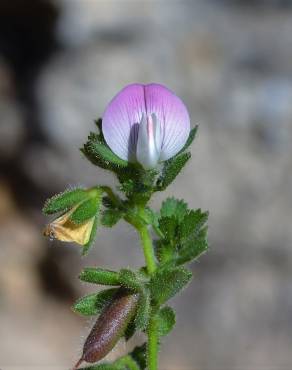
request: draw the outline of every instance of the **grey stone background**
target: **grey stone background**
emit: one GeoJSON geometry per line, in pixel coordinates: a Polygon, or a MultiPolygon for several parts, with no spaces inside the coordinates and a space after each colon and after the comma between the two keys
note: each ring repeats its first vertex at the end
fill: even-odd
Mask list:
{"type": "MultiPolygon", "coordinates": [[[[143,260],[136,234],[127,225],[120,223],[114,230],[99,230],[94,251],[81,261],[78,246],[47,242],[40,233],[46,221],[40,210],[45,199],[69,185],[80,184],[91,186],[97,183],[113,184],[112,177],[88,164],[78,151],[97,117],[101,115],[107,103],[120,88],[131,82],[159,82],[168,86],[183,98],[190,112],[193,124],[200,123],[199,134],[192,150],[193,159],[184,172],[166,192],[152,200],[156,209],[165,195],[186,199],[193,208],[198,207],[210,210],[210,252],[192,267],[196,278],[180,298],[172,302],[178,313],[178,323],[173,335],[165,339],[161,351],[160,370],[292,370],[292,195],[292,2],[288,0],[229,1],[217,0],[170,1],[28,0],[1,0],[0,5],[0,366],[2,370],[36,369],[41,370],[69,369],[77,358],[84,337],[92,324],[70,312],[70,306],[77,297],[90,291],[88,286],[79,283],[77,276],[83,265],[97,265],[106,267],[139,266],[143,260]]],[[[109,357],[114,357],[125,351],[125,344],[121,343],[109,357]]]]}

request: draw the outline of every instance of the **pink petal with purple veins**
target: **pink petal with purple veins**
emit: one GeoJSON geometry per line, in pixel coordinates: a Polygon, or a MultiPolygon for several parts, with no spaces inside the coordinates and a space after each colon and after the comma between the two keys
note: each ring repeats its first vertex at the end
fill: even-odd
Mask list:
{"type": "Polygon", "coordinates": [[[154,114],[158,124],[160,125],[160,149],[159,160],[166,160],[174,156],[184,145],[188,137],[190,130],[190,120],[187,109],[181,100],[177,96],[164,86],[155,83],[147,85],[137,84],[128,85],[114,97],[107,107],[103,116],[102,128],[105,139],[110,148],[121,158],[125,160],[137,161],[137,143],[140,124],[144,115],[147,121],[154,114]]]}
{"type": "Polygon", "coordinates": [[[147,114],[155,113],[158,121],[161,125],[162,144],[161,151],[160,160],[166,160],[172,157],[181,150],[186,142],[190,132],[190,120],[188,112],[183,102],[175,94],[165,87],[161,85],[153,83],[145,86],[145,95],[147,114]]]}
{"type": "Polygon", "coordinates": [[[135,161],[136,157],[136,146],[139,127],[143,114],[145,115],[146,111],[145,107],[144,90],[144,86],[140,84],[131,84],[122,89],[111,101],[108,105],[104,113],[102,121],[102,129],[104,137],[108,145],[116,155],[125,160],[135,161]]]}

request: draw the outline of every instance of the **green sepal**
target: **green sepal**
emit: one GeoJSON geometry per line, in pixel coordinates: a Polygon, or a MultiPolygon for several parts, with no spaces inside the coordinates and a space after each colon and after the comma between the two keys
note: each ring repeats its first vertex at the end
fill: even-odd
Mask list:
{"type": "Polygon", "coordinates": [[[151,299],[149,290],[147,289],[143,289],[140,294],[140,298],[139,298],[137,310],[134,322],[135,323],[135,327],[140,330],[143,331],[145,330],[148,324],[150,316],[150,312],[151,308],[150,303],[151,299]]]}
{"type": "Polygon", "coordinates": [[[83,256],[87,255],[95,240],[96,235],[97,231],[97,227],[99,222],[99,215],[96,215],[94,219],[94,220],[91,233],[90,236],[89,241],[83,246],[82,251],[82,256],[83,256]]]}
{"type": "Polygon", "coordinates": [[[75,312],[80,314],[84,316],[91,316],[100,314],[106,305],[108,305],[112,300],[114,296],[117,292],[119,288],[113,288],[111,289],[104,290],[100,292],[87,295],[77,300],[77,302],[73,305],[72,310],[75,312]]]}
{"type": "Polygon", "coordinates": [[[119,286],[120,284],[119,277],[119,273],[113,271],[100,268],[99,268],[90,267],[86,268],[80,273],[79,278],[82,281],[91,283],[98,284],[113,286],[119,286]]]}
{"type": "Polygon", "coordinates": [[[47,200],[45,204],[43,209],[43,213],[47,215],[56,213],[61,211],[65,211],[71,208],[75,205],[87,199],[88,198],[88,194],[85,189],[79,188],[72,189],[74,190],[68,189],[66,190],[62,193],[58,194],[47,200]]]}
{"type": "Polygon", "coordinates": [[[175,267],[162,270],[158,270],[153,276],[150,282],[150,288],[153,301],[158,305],[161,305],[174,296],[181,290],[185,287],[192,277],[192,272],[182,267],[175,267]]]}
{"type": "Polygon", "coordinates": [[[129,163],[120,158],[114,153],[111,150],[105,143],[100,141],[98,135],[94,133],[90,133],[88,140],[84,145],[84,147],[80,149],[86,157],[94,164],[104,169],[111,170],[115,171],[117,168],[121,168],[128,167],[129,163]]]}
{"type": "Polygon", "coordinates": [[[128,269],[121,269],[119,273],[119,281],[120,285],[128,289],[138,292],[142,289],[143,286],[137,275],[132,271],[128,269]]]}
{"type": "Polygon", "coordinates": [[[197,125],[192,129],[191,129],[190,133],[185,145],[184,146],[180,151],[178,154],[180,154],[187,150],[189,147],[193,142],[196,136],[198,129],[199,126],[197,125]]]}
{"type": "Polygon", "coordinates": [[[74,211],[70,216],[70,220],[74,223],[77,224],[81,224],[87,221],[93,217],[99,212],[100,208],[101,199],[95,198],[90,198],[90,199],[83,201],[74,211]]]}
{"type": "Polygon", "coordinates": [[[169,306],[165,306],[159,310],[155,317],[156,325],[159,337],[164,336],[165,336],[172,330],[174,326],[176,321],[175,314],[174,310],[170,307],[169,306]]]}
{"type": "Polygon", "coordinates": [[[128,162],[120,158],[114,153],[113,153],[109,147],[104,144],[100,142],[97,141],[91,144],[92,145],[91,149],[92,149],[96,156],[102,158],[105,162],[109,162],[114,165],[121,167],[126,167],[128,166],[128,162]]]}
{"type": "Polygon", "coordinates": [[[104,211],[103,212],[101,218],[101,225],[108,227],[112,227],[122,218],[124,214],[122,211],[115,209],[108,209],[104,211]]]}
{"type": "Polygon", "coordinates": [[[188,152],[187,153],[183,153],[176,156],[164,162],[164,164],[161,175],[160,176],[157,181],[155,191],[162,191],[166,189],[174,180],[181,171],[192,155],[188,152]]]}

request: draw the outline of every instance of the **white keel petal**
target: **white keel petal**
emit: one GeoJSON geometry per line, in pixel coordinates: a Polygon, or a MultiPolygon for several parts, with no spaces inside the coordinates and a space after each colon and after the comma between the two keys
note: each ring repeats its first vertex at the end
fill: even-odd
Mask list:
{"type": "Polygon", "coordinates": [[[137,143],[136,156],[138,162],[146,169],[154,168],[157,164],[160,156],[161,146],[161,142],[160,125],[157,120],[155,114],[151,114],[151,116],[147,117],[143,113],[142,119],[139,126],[139,130],[137,143]]]}

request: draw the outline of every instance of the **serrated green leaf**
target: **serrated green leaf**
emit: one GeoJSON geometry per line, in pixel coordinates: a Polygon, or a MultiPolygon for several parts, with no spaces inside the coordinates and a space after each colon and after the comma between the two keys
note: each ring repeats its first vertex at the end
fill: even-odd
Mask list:
{"type": "Polygon", "coordinates": [[[172,197],[171,198],[167,198],[162,204],[161,210],[160,211],[161,217],[172,217],[172,216],[178,220],[178,222],[181,222],[187,213],[187,204],[182,200],[178,200],[172,197]]]}
{"type": "Polygon", "coordinates": [[[150,303],[150,293],[148,290],[144,289],[145,290],[141,291],[137,309],[135,320],[135,324],[136,328],[141,330],[141,332],[145,330],[148,324],[150,315],[150,308],[151,310],[150,303]]]}
{"type": "Polygon", "coordinates": [[[74,211],[70,216],[70,220],[74,223],[77,224],[81,224],[85,222],[93,217],[99,212],[100,206],[100,200],[99,200],[95,198],[90,198],[90,199],[83,201],[74,211]]]}
{"type": "Polygon", "coordinates": [[[90,268],[86,268],[79,274],[79,279],[85,282],[87,282],[97,284],[116,286],[120,286],[119,277],[119,273],[112,271],[100,268],[92,268],[88,267],[90,268]]]}
{"type": "Polygon", "coordinates": [[[98,216],[99,215],[95,216],[94,222],[92,228],[92,229],[89,240],[83,247],[82,250],[82,256],[83,256],[87,255],[95,240],[99,218],[98,216]]]}
{"type": "Polygon", "coordinates": [[[114,296],[117,292],[119,288],[114,288],[110,289],[104,290],[98,293],[95,293],[87,295],[81,298],[73,305],[72,309],[73,311],[82,315],[87,316],[97,315],[101,313],[105,306],[109,304],[112,300],[114,296]]]}
{"type": "Polygon", "coordinates": [[[185,238],[194,233],[198,232],[201,227],[205,224],[208,219],[208,212],[202,212],[200,208],[195,211],[193,210],[189,211],[189,213],[185,215],[180,225],[179,226],[179,232],[180,238],[185,238]]]}
{"type": "Polygon", "coordinates": [[[181,171],[189,159],[190,159],[191,155],[188,151],[187,153],[183,153],[172,158],[166,161],[164,164],[161,176],[158,178],[156,187],[156,191],[162,191],[166,189],[174,180],[181,171]]]}
{"type": "Polygon", "coordinates": [[[119,281],[120,285],[124,286],[124,287],[134,291],[140,291],[142,287],[142,285],[137,275],[132,271],[128,269],[121,269],[119,273],[119,281]]]}
{"type": "Polygon", "coordinates": [[[157,236],[162,237],[163,237],[163,234],[159,228],[159,214],[155,211],[148,207],[146,207],[145,210],[144,214],[142,217],[143,221],[148,225],[150,225],[154,228],[153,229],[157,235],[157,236]]]}
{"type": "Polygon", "coordinates": [[[173,245],[169,242],[165,240],[156,240],[158,241],[154,241],[155,250],[155,254],[159,262],[162,264],[166,263],[172,260],[176,257],[176,250],[173,245]]]}
{"type": "Polygon", "coordinates": [[[197,125],[192,129],[191,130],[189,136],[186,143],[179,153],[177,154],[180,154],[187,150],[190,145],[191,145],[195,138],[198,130],[198,125],[197,125]]]}
{"type": "Polygon", "coordinates": [[[113,209],[107,209],[102,213],[101,222],[102,225],[107,227],[111,227],[115,225],[123,216],[123,212],[119,210],[113,209]]]}
{"type": "Polygon", "coordinates": [[[181,265],[191,261],[197,259],[204,253],[208,250],[207,231],[208,227],[205,227],[200,230],[198,234],[194,234],[184,242],[182,247],[179,251],[178,258],[177,256],[176,262],[175,260],[176,265],[181,265]]]}
{"type": "Polygon", "coordinates": [[[87,199],[88,198],[88,194],[85,189],[79,188],[78,188],[71,190],[69,189],[47,200],[43,209],[43,213],[46,214],[53,214],[58,212],[67,210],[71,208],[75,205],[87,199]]]}
{"type": "Polygon", "coordinates": [[[152,298],[156,303],[157,305],[161,305],[178,293],[179,291],[183,289],[190,280],[192,276],[192,272],[182,267],[176,267],[174,268],[170,268],[166,270],[158,270],[153,276],[150,283],[150,287],[152,298]]]}
{"type": "Polygon", "coordinates": [[[167,306],[162,308],[158,311],[158,312],[155,318],[156,322],[157,331],[159,336],[165,336],[172,330],[174,326],[176,321],[175,317],[175,313],[171,307],[167,306]]]}
{"type": "Polygon", "coordinates": [[[174,216],[170,217],[164,217],[159,220],[159,228],[161,231],[164,237],[167,241],[173,241],[175,238],[177,225],[177,221],[174,216]]]}
{"type": "Polygon", "coordinates": [[[150,208],[148,207],[146,207],[143,216],[143,220],[144,220],[146,224],[151,225],[158,227],[158,224],[159,214],[150,208]]]}

